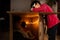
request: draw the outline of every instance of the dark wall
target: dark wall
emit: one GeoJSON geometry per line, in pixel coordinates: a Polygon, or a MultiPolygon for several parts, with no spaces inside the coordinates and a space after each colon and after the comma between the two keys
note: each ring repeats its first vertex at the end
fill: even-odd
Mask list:
{"type": "MultiPolygon", "coordinates": [[[[60,22],[57,29],[57,34],[60,35],[60,22]]],[[[58,0],[58,12],[60,12],[60,0],[58,0]]],[[[58,14],[58,17],[60,21],[60,14],[58,14]]]]}
{"type": "Polygon", "coordinates": [[[9,14],[8,14],[5,12],[10,10],[10,0],[0,0],[0,10],[1,14],[0,12],[0,18],[3,18],[5,19],[3,20],[0,19],[0,31],[8,31],[9,29],[9,14]]]}

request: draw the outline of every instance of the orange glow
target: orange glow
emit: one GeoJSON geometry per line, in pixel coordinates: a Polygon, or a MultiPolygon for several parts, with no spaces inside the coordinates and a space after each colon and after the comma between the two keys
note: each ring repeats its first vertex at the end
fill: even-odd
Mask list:
{"type": "Polygon", "coordinates": [[[26,23],[26,24],[30,24],[27,20],[26,23]]]}
{"type": "Polygon", "coordinates": [[[26,24],[38,24],[39,23],[39,19],[35,20],[37,21],[32,22],[26,21],[26,24]]]}
{"type": "Polygon", "coordinates": [[[38,24],[39,23],[39,19],[38,19],[34,22],[32,23],[34,24],[38,24]]]}

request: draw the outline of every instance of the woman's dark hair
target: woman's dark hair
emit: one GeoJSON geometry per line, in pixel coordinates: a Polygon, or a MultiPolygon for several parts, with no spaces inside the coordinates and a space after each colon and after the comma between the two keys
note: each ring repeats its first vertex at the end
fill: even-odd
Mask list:
{"type": "Polygon", "coordinates": [[[34,3],[37,4],[37,3],[41,4],[40,1],[33,1],[31,4],[31,9],[32,7],[34,4],[34,3]]]}
{"type": "Polygon", "coordinates": [[[23,21],[21,24],[22,27],[25,28],[26,23],[23,21]]]}

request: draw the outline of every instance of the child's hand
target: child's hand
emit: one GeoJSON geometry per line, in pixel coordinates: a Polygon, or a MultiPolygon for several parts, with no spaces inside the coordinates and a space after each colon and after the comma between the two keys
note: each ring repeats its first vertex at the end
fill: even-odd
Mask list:
{"type": "Polygon", "coordinates": [[[31,8],[31,11],[33,11],[33,8],[31,8]]]}

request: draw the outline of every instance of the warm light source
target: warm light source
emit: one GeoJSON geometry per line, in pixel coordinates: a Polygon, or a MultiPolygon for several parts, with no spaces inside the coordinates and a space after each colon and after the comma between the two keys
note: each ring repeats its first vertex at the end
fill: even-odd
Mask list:
{"type": "Polygon", "coordinates": [[[30,24],[27,20],[26,23],[26,24],[30,24]]]}
{"type": "Polygon", "coordinates": [[[32,22],[26,21],[26,24],[38,24],[39,20],[38,18],[36,21],[32,22]]]}
{"type": "Polygon", "coordinates": [[[38,18],[35,22],[32,23],[34,24],[38,24],[39,20],[38,18]]]}

